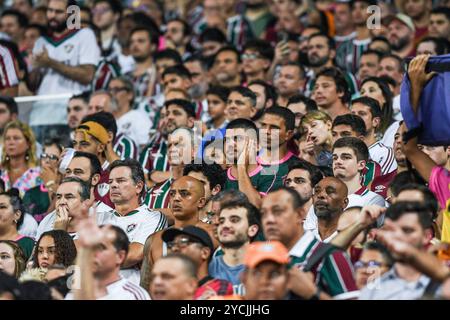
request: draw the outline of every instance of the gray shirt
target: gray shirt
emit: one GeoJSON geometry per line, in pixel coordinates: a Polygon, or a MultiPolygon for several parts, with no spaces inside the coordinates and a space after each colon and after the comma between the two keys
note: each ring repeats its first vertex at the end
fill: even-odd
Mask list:
{"type": "Polygon", "coordinates": [[[430,282],[430,278],[422,274],[416,282],[409,282],[399,277],[395,269],[395,264],[392,268],[378,279],[370,283],[362,289],[359,298],[361,300],[414,300],[422,298],[426,288],[430,282]]]}

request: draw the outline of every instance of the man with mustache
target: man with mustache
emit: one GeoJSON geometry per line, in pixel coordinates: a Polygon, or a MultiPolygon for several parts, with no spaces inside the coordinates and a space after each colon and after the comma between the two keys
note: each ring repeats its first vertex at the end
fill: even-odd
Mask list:
{"type": "MultiPolygon", "coordinates": [[[[100,52],[95,35],[91,29],[87,28],[78,29],[70,24],[74,20],[70,15],[69,7],[77,3],[72,0],[50,0],[47,9],[48,28],[50,32],[50,37],[41,37],[36,41],[31,59],[33,68],[29,75],[30,89],[39,95],[70,93],[77,94],[89,90],[91,82],[94,78],[95,70],[100,58],[100,52]]],[[[64,134],[68,131],[66,124],[66,110],[65,101],[58,100],[54,102],[45,101],[34,105],[30,118],[30,125],[35,126],[37,130],[46,130],[39,134],[47,134],[48,125],[64,134]],[[48,117],[49,113],[53,116],[48,117]]]]}
{"type": "MultiPolygon", "coordinates": [[[[214,243],[214,247],[217,248],[217,243],[214,238],[212,226],[202,222],[199,219],[199,212],[205,205],[204,187],[202,182],[190,176],[183,176],[172,183],[169,193],[170,201],[170,207],[174,221],[173,228],[182,228],[188,225],[194,225],[207,231],[214,243]]],[[[141,286],[148,290],[150,283],[150,272],[156,261],[163,256],[167,255],[168,251],[167,245],[162,239],[162,231],[151,235],[146,239],[144,250],[144,258],[141,270],[141,286]]]]}

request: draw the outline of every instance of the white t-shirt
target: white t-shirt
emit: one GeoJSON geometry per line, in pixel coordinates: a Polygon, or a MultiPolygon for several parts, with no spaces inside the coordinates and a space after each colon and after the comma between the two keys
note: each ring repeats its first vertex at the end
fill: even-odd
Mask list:
{"type": "Polygon", "coordinates": [[[152,123],[149,118],[147,114],[141,111],[137,110],[131,110],[126,113],[116,120],[118,129],[118,134],[122,133],[130,138],[139,146],[145,145],[149,142],[150,136],[149,137],[150,128],[152,128],[152,123]]]}
{"type": "Polygon", "coordinates": [[[381,167],[382,174],[385,175],[397,169],[397,164],[394,156],[394,152],[392,148],[386,146],[381,142],[379,141],[368,147],[371,160],[377,162],[381,167]]]}
{"type": "Polygon", "coordinates": [[[36,235],[38,228],[38,224],[36,220],[29,214],[25,213],[23,222],[19,229],[18,228],[18,233],[24,236],[30,237],[31,238],[37,240],[36,235]]]}
{"type": "MultiPolygon", "coordinates": [[[[100,50],[98,46],[94,32],[88,28],[84,28],[79,30],[74,30],[68,33],[60,39],[56,39],[49,37],[40,37],[36,42],[33,49],[33,55],[42,52],[44,46],[47,50],[49,57],[70,66],[90,65],[95,66],[99,63],[100,57],[100,50]]],[[[90,89],[90,84],[85,85],[66,77],[50,68],[43,69],[43,78],[36,95],[59,94],[68,93],[77,94],[86,91],[90,89]]],[[[30,115],[30,125],[66,124],[66,112],[67,100],[55,100],[51,101],[46,101],[36,102],[30,115]],[[50,113],[53,116],[49,117],[50,113]]]]}
{"type": "MultiPolygon", "coordinates": [[[[106,287],[107,294],[102,297],[96,300],[151,300],[150,296],[149,296],[148,292],[141,287],[133,283],[126,279],[122,278],[121,279],[111,284],[106,287]]],[[[66,295],[65,300],[73,300],[74,297],[71,291],[66,295]]]]}

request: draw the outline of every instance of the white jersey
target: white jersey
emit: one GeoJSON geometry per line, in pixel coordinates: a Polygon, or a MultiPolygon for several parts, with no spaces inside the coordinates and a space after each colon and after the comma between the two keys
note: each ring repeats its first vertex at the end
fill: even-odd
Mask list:
{"type": "Polygon", "coordinates": [[[130,111],[121,116],[119,119],[117,119],[118,134],[122,133],[130,138],[139,146],[146,145],[149,141],[150,137],[149,135],[152,124],[147,114],[141,111],[137,110],[130,110],[130,111]]]}
{"type": "Polygon", "coordinates": [[[368,147],[371,160],[377,162],[381,167],[382,174],[385,175],[394,171],[397,169],[397,164],[394,156],[394,152],[392,148],[386,146],[381,142],[379,141],[368,147]]]}
{"type": "Polygon", "coordinates": [[[382,139],[380,140],[385,146],[393,148],[395,137],[395,135],[398,130],[400,125],[400,121],[395,121],[397,122],[392,123],[386,130],[384,134],[382,139]]]}
{"type": "MultiPolygon", "coordinates": [[[[44,37],[40,37],[36,42],[33,49],[33,54],[41,53],[45,46],[50,58],[70,66],[90,65],[95,66],[99,63],[100,57],[100,50],[98,46],[94,32],[88,28],[84,28],[79,30],[70,30],[60,38],[44,37]]],[[[67,93],[77,94],[86,91],[90,90],[90,84],[85,85],[70,79],[50,68],[45,68],[43,71],[43,77],[36,95],[60,94],[67,93]]],[[[66,124],[66,100],[53,100],[50,104],[48,100],[40,103],[35,103],[30,118],[30,124],[35,125],[58,124],[66,124]],[[52,117],[48,117],[51,113],[52,117]]]]}
{"type": "Polygon", "coordinates": [[[360,195],[362,198],[363,202],[363,206],[372,205],[377,205],[382,207],[386,207],[386,202],[383,197],[376,193],[371,191],[366,187],[361,187],[360,189],[355,192],[355,194],[360,195]]]}
{"type": "Polygon", "coordinates": [[[124,216],[122,216],[113,209],[110,210],[107,221],[103,223],[111,224],[120,227],[128,236],[130,243],[139,243],[144,245],[146,240],[150,235],[166,228],[168,224],[165,215],[158,211],[150,210],[146,205],[142,205],[124,216]]]}
{"type": "MultiPolygon", "coordinates": [[[[101,202],[97,202],[94,207],[94,208],[90,208],[89,213],[91,216],[94,212],[95,207],[96,220],[98,225],[106,224],[107,222],[111,220],[109,216],[112,215],[111,210],[113,210],[112,208],[101,202]]],[[[40,223],[37,229],[36,240],[38,240],[43,233],[49,231],[54,230],[54,225],[56,217],[56,211],[54,210],[46,216],[40,223]]],[[[78,239],[78,235],[75,231],[74,233],[69,233],[74,240],[78,239]]]]}
{"type": "MultiPolygon", "coordinates": [[[[122,278],[121,279],[111,284],[106,287],[107,294],[102,297],[96,299],[98,300],[151,300],[150,296],[149,296],[148,292],[141,287],[133,283],[126,279],[122,278]]],[[[74,297],[71,291],[65,298],[65,300],[73,300],[74,297]]]]}
{"type": "Polygon", "coordinates": [[[14,59],[13,54],[6,46],[0,45],[0,89],[8,88],[19,85],[19,79],[14,59]]]}

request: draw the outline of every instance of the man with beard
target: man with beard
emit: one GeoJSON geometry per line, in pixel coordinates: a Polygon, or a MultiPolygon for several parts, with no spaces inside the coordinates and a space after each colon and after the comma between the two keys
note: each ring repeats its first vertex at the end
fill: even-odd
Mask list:
{"type": "Polygon", "coordinates": [[[404,172],[408,170],[407,164],[406,157],[403,151],[403,146],[404,144],[403,139],[403,135],[406,131],[405,127],[401,124],[394,137],[395,138],[393,147],[394,155],[395,159],[397,163],[397,169],[388,174],[376,177],[374,179],[371,185],[370,190],[380,195],[384,198],[387,199],[388,196],[387,193],[389,186],[393,180],[399,173],[404,172]]]}
{"type": "Polygon", "coordinates": [[[170,177],[170,167],[167,156],[168,143],[167,138],[169,134],[175,131],[175,129],[183,127],[189,128],[193,128],[195,119],[195,110],[193,104],[187,100],[177,99],[173,99],[166,102],[165,105],[166,113],[164,118],[165,126],[161,127],[161,135],[151,142],[141,153],[140,158],[140,162],[144,169],[144,173],[149,174],[149,179],[154,183],[160,183],[166,180],[170,177]]]}
{"type": "MultiPolygon", "coordinates": [[[[333,39],[326,34],[320,32],[311,35],[308,40],[307,50],[308,62],[310,68],[306,74],[307,81],[305,88],[305,95],[309,96],[312,92],[317,75],[324,69],[333,67],[335,66],[334,62],[336,55],[336,45],[333,39]]],[[[347,72],[342,72],[348,85],[351,94],[357,93],[357,87],[356,80],[352,74],[347,72]]]]}
{"type": "Polygon", "coordinates": [[[414,40],[415,30],[416,30],[412,19],[404,14],[399,13],[394,16],[390,18],[388,25],[388,39],[391,45],[392,50],[394,54],[398,55],[401,59],[409,56],[415,56],[415,45],[414,40]]]}
{"type": "Polygon", "coordinates": [[[208,67],[206,61],[198,55],[188,58],[184,63],[184,65],[188,70],[191,76],[191,86],[188,91],[191,98],[193,99],[197,106],[197,119],[201,120],[202,122],[206,122],[210,120],[208,112],[208,103],[206,97],[207,92],[209,88],[209,82],[208,67]]]}
{"type": "Polygon", "coordinates": [[[292,189],[296,191],[300,197],[301,202],[300,206],[302,211],[302,220],[305,220],[307,215],[313,204],[313,199],[312,201],[314,187],[323,179],[323,175],[321,171],[315,166],[306,161],[300,160],[298,162],[294,163],[289,167],[289,171],[284,181],[284,186],[292,189]]]}
{"type": "Polygon", "coordinates": [[[358,75],[358,80],[361,82],[369,77],[376,77],[379,69],[379,65],[382,55],[377,51],[368,49],[362,54],[359,62],[358,75]]]}
{"type": "Polygon", "coordinates": [[[77,263],[80,279],[80,285],[79,289],[74,289],[66,296],[65,300],[70,300],[74,299],[81,300],[150,300],[148,293],[143,288],[120,276],[120,268],[127,256],[130,244],[127,236],[123,230],[115,226],[109,225],[104,225],[99,228],[92,219],[86,219],[81,222],[79,256],[77,263]]]}
{"type": "Polygon", "coordinates": [[[241,281],[241,273],[245,270],[244,259],[247,248],[250,243],[256,236],[260,229],[259,211],[252,205],[246,202],[230,202],[222,206],[218,218],[218,240],[224,255],[215,255],[209,265],[209,274],[214,278],[227,280],[233,284],[233,288],[234,294],[243,295],[245,289],[241,281]]]}
{"type": "Polygon", "coordinates": [[[275,105],[277,99],[277,95],[275,87],[262,80],[256,80],[248,83],[248,88],[254,92],[257,98],[256,107],[257,112],[253,119],[259,127],[260,123],[259,122],[265,110],[275,105]]]}
{"type": "Polygon", "coordinates": [[[144,97],[152,97],[155,93],[157,80],[156,69],[153,62],[153,54],[157,48],[157,36],[149,27],[138,27],[133,29],[130,35],[130,53],[135,62],[134,69],[125,75],[132,81],[134,87],[134,91],[137,99],[140,99],[144,97]]]}
{"type": "Polygon", "coordinates": [[[166,48],[170,48],[176,50],[184,60],[188,57],[193,49],[190,44],[191,38],[191,27],[186,21],[179,18],[169,20],[166,24],[166,31],[164,35],[165,40],[166,44],[166,48]]]}
{"type": "Polygon", "coordinates": [[[260,130],[261,138],[261,150],[257,159],[258,163],[263,166],[262,174],[266,176],[272,176],[274,180],[274,188],[281,186],[288,173],[288,166],[300,160],[295,154],[288,150],[288,142],[292,137],[294,133],[295,116],[289,109],[281,107],[272,107],[267,109],[262,117],[260,130]]]}
{"type": "Polygon", "coordinates": [[[344,1],[337,1],[335,4],[334,14],[336,33],[334,39],[336,43],[336,48],[346,41],[351,41],[356,37],[356,33],[354,23],[352,19],[352,13],[351,6],[350,2],[344,1]]]}
{"type": "MultiPolygon", "coordinates": [[[[31,59],[33,68],[29,75],[29,84],[32,91],[39,95],[70,93],[77,94],[89,90],[100,56],[100,51],[93,31],[89,28],[79,29],[68,29],[69,15],[67,8],[77,4],[71,0],[50,0],[47,9],[48,26],[51,37],[41,37],[36,41],[31,59]]],[[[55,102],[44,101],[40,103],[35,103],[30,116],[30,125],[36,127],[38,139],[45,134],[51,134],[49,126],[59,131],[59,135],[68,132],[68,128],[66,124],[66,110],[65,101],[55,100],[55,102]]]]}
{"type": "MultiPolygon", "coordinates": [[[[269,241],[279,241],[289,250],[290,260],[290,265],[301,268],[307,265],[308,261],[323,245],[312,232],[304,231],[300,197],[296,191],[290,188],[283,187],[272,191],[264,198],[261,210],[261,220],[265,238],[269,241]]],[[[315,295],[304,298],[324,299],[341,294],[357,290],[354,278],[352,265],[346,253],[332,245],[324,256],[313,265],[314,280],[320,290],[315,295]]],[[[313,200],[315,206],[321,216],[331,215],[335,216],[341,214],[347,203],[347,192],[344,184],[337,179],[328,177],[322,180],[316,185],[313,200]]],[[[290,274],[302,272],[299,270],[292,270],[290,274]]],[[[328,232],[332,231],[328,228],[321,231],[328,232]]]]}
{"type": "Polygon", "coordinates": [[[215,56],[214,63],[212,69],[212,73],[214,77],[217,84],[225,87],[230,88],[241,85],[242,81],[241,74],[242,69],[240,53],[236,48],[227,46],[220,49],[215,56]]]}
{"type": "Polygon", "coordinates": [[[117,37],[117,24],[122,13],[122,6],[120,0],[96,0],[92,12],[93,23],[100,31],[100,39],[102,55],[103,56],[110,60],[117,59],[121,52],[121,47],[117,37]]]}
{"type": "Polygon", "coordinates": [[[302,92],[305,85],[305,71],[302,65],[295,63],[291,62],[281,66],[279,71],[274,80],[274,85],[277,91],[278,95],[277,104],[282,107],[287,105],[289,98],[302,92]]]}

